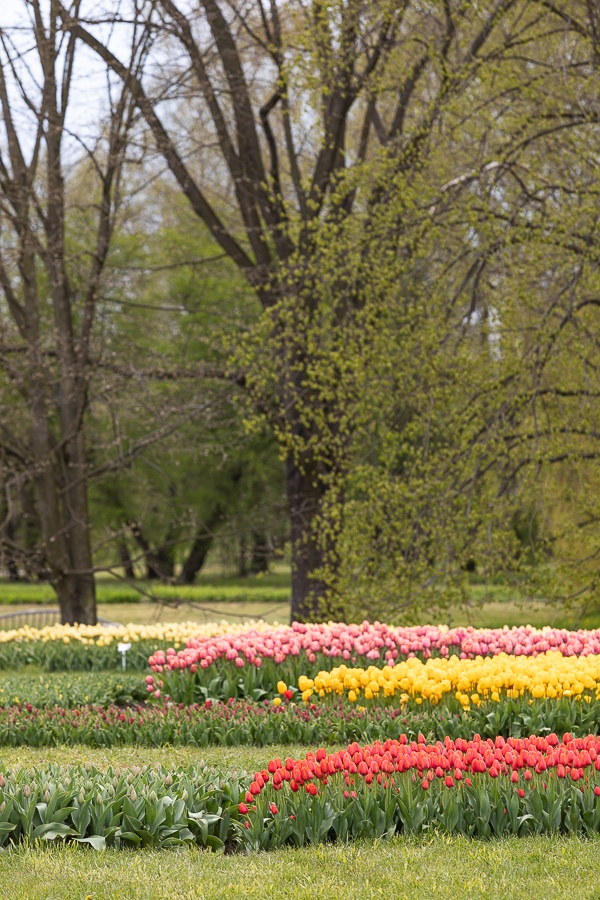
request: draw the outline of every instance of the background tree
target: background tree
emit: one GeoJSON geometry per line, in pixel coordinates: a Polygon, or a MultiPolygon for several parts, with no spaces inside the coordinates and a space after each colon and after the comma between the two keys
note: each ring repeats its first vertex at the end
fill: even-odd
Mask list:
{"type": "Polygon", "coordinates": [[[111,435],[117,439],[124,464],[120,471],[108,470],[93,483],[91,498],[95,539],[104,547],[98,561],[120,568],[124,547],[140,575],[190,584],[203,566],[216,538],[227,545],[232,559],[241,560],[241,544],[247,545],[245,571],[252,565],[253,544],[257,544],[254,565],[268,563],[265,547],[273,545],[273,535],[285,532],[285,513],[282,503],[282,468],[271,436],[246,434],[234,389],[225,376],[229,349],[256,320],[260,312],[256,299],[171,183],[158,172],[151,181],[147,175],[128,214],[128,223],[115,236],[106,268],[112,281],[110,295],[101,304],[106,323],[110,323],[110,352],[116,360],[104,394],[94,405],[93,445],[109,444],[111,435]],[[152,425],[163,438],[137,450],[152,425]],[[191,415],[169,429],[178,412],[188,409],[191,415]],[[191,416],[194,405],[205,410],[191,416]]]}
{"type": "MultiPolygon", "coordinates": [[[[16,429],[6,420],[2,430],[4,477],[8,510],[3,529],[4,545],[11,549],[10,527],[14,505],[28,483],[34,484],[41,539],[34,550],[58,595],[63,622],[95,622],[96,614],[87,489],[84,421],[88,406],[93,332],[101,281],[120,200],[120,179],[126,160],[128,137],[134,118],[134,107],[125,88],[111,84],[106,100],[106,115],[86,140],[80,129],[76,139],[88,159],[87,196],[81,205],[71,193],[65,171],[72,163],[74,148],[69,129],[77,72],[77,40],[58,27],[59,4],[30,1],[24,7],[29,22],[16,29],[1,28],[0,101],[2,109],[2,139],[0,149],[1,244],[0,248],[1,328],[0,365],[11,390],[16,429]],[[77,234],[78,252],[68,251],[69,237],[77,234]]],[[[130,63],[143,52],[134,35],[130,63]]]]}

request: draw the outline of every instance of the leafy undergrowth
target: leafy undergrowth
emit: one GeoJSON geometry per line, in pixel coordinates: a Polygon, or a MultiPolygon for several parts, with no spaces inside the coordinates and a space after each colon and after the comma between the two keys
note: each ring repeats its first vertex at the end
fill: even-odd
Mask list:
{"type": "Polygon", "coordinates": [[[0,678],[0,721],[2,717],[2,708],[27,704],[33,708],[44,708],[56,706],[71,708],[87,704],[116,704],[120,706],[142,701],[147,698],[146,686],[141,674],[121,672],[99,673],[77,672],[78,673],[10,674],[0,678]]]}
{"type": "Polygon", "coordinates": [[[12,689],[22,698],[39,694],[40,707],[25,703],[2,709],[4,683],[0,682],[0,747],[47,747],[61,745],[97,747],[137,746],[145,748],[162,746],[233,747],[285,744],[340,745],[355,741],[385,740],[406,733],[411,741],[421,734],[429,741],[479,735],[488,738],[571,732],[580,735],[600,732],[600,703],[583,703],[574,697],[555,700],[504,699],[464,710],[455,702],[455,712],[447,704],[425,704],[404,709],[387,707],[361,708],[341,700],[320,704],[256,704],[241,700],[187,706],[170,704],[121,706],[144,694],[142,681],[103,674],[95,680],[92,674],[42,676],[12,683],[12,689]],[[93,702],[69,709],[69,698],[77,696],[81,702],[84,696],[93,702]],[[45,697],[43,688],[46,684],[50,686],[45,697]]]}

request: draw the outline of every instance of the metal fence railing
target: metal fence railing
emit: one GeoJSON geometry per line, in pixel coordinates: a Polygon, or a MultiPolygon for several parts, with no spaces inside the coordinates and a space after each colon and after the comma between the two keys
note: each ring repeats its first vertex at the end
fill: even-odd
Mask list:
{"type": "MultiPolygon", "coordinates": [[[[55,608],[30,608],[32,609],[21,610],[0,614],[0,630],[7,630],[16,629],[28,625],[32,627],[39,628],[60,623],[60,610],[55,608]]],[[[98,624],[108,626],[118,626],[120,623],[113,622],[105,619],[98,619],[98,624]]]]}

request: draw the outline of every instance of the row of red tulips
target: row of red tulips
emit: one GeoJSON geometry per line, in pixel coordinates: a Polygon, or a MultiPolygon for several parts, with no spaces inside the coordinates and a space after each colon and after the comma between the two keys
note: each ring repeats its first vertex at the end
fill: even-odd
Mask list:
{"type": "Polygon", "coordinates": [[[300,759],[272,759],[261,772],[256,772],[239,807],[248,833],[244,841],[249,848],[266,849],[288,843],[300,845],[321,840],[359,837],[388,837],[400,832],[418,834],[436,830],[482,837],[549,832],[596,833],[600,830],[600,736],[575,739],[567,733],[561,742],[555,734],[544,737],[455,740],[427,744],[424,738],[411,742],[403,735],[398,739],[361,747],[355,741],[344,750],[329,754],[323,748],[300,759]]]}
{"type": "MultiPolygon", "coordinates": [[[[575,738],[567,732],[561,742],[555,733],[544,737],[482,739],[478,734],[471,740],[446,738],[433,744],[427,744],[424,735],[419,735],[418,741],[409,741],[404,733],[396,740],[376,741],[370,746],[360,747],[355,741],[345,750],[329,754],[322,748],[300,760],[289,758],[283,764],[278,757],[268,763],[267,770],[272,776],[272,787],[278,791],[287,783],[293,793],[303,786],[310,786],[310,793],[317,793],[317,782],[327,785],[329,776],[341,772],[347,785],[353,783],[354,776],[362,777],[368,785],[376,778],[379,783],[388,781],[395,773],[416,772],[425,790],[434,777],[445,778],[448,787],[472,774],[487,772],[493,778],[508,774],[513,783],[519,782],[519,771],[524,770],[524,780],[531,780],[533,771],[537,774],[548,772],[548,777],[570,777],[574,782],[584,777],[586,768],[600,772],[600,737],[575,738]]],[[[269,781],[261,776],[251,784],[247,800],[260,793],[269,781]]]]}

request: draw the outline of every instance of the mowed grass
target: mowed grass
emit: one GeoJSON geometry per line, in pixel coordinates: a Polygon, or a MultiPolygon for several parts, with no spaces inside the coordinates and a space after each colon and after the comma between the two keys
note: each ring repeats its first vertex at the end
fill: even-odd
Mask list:
{"type": "MultiPolygon", "coordinates": [[[[175,602],[187,601],[201,604],[206,603],[252,602],[266,604],[282,602],[289,603],[291,591],[289,572],[274,572],[266,575],[237,578],[225,577],[213,574],[201,575],[194,585],[167,585],[154,581],[140,581],[129,583],[111,578],[97,578],[96,587],[98,603],[104,605],[136,603],[154,599],[175,602]]],[[[52,588],[46,583],[21,583],[1,582],[0,587],[0,605],[55,605],[56,599],[52,588]]]]}
{"type": "MultiPolygon", "coordinates": [[[[213,621],[239,622],[252,618],[260,618],[271,623],[288,623],[290,616],[291,579],[289,566],[279,561],[268,574],[243,578],[222,576],[212,566],[199,574],[196,584],[190,586],[166,585],[142,580],[132,584],[107,576],[97,578],[98,617],[109,621],[140,624],[191,621],[202,623],[213,621]]],[[[528,624],[538,627],[546,625],[564,628],[582,627],[593,628],[600,627],[600,609],[591,608],[581,615],[578,609],[565,609],[540,599],[523,598],[510,584],[482,584],[474,581],[470,588],[470,603],[465,607],[457,607],[430,615],[430,624],[471,625],[478,627],[497,627],[528,624]]],[[[14,613],[37,606],[57,607],[57,602],[50,585],[0,582],[0,612],[14,613]]],[[[369,617],[369,597],[365,595],[364,616],[369,617]]],[[[0,629],[4,627],[0,617],[0,629]]]]}
{"type": "MultiPolygon", "coordinates": [[[[100,619],[121,624],[151,624],[171,622],[196,622],[200,624],[208,622],[224,622],[235,623],[253,619],[262,619],[270,623],[289,623],[290,609],[288,601],[269,604],[250,602],[204,603],[201,608],[187,604],[178,605],[147,602],[139,603],[98,604],[97,614],[100,619]]],[[[7,613],[13,614],[34,608],[29,604],[12,604],[4,608],[0,603],[0,614],[7,613]]],[[[0,629],[8,627],[0,620],[0,629]]],[[[47,607],[56,606],[56,602],[49,602],[47,607]]]]}
{"type": "MultiPolygon", "coordinates": [[[[200,623],[219,621],[238,622],[253,618],[259,618],[271,623],[288,623],[290,618],[290,574],[282,569],[266,576],[242,578],[228,578],[212,574],[201,575],[198,583],[192,586],[167,586],[144,582],[128,585],[114,579],[99,579],[97,584],[98,616],[103,619],[120,623],[149,624],[159,622],[175,622],[192,621],[200,623]]],[[[546,625],[565,628],[581,627],[592,628],[600,627],[600,610],[591,609],[582,617],[576,609],[566,610],[539,599],[524,599],[508,586],[472,584],[469,606],[432,614],[429,618],[431,624],[470,625],[477,627],[497,627],[528,624],[538,627],[546,625]]],[[[47,584],[16,584],[0,582],[0,613],[14,613],[39,606],[57,607],[57,601],[47,584]]],[[[369,599],[366,595],[363,615],[369,618],[369,599]]],[[[0,617],[0,629],[5,627],[0,617]]]]}
{"type": "MultiPolygon", "coordinates": [[[[308,751],[319,749],[311,746],[289,745],[275,745],[267,747],[213,747],[205,748],[183,747],[168,747],[150,748],[140,747],[98,748],[61,746],[52,748],[0,748],[0,766],[6,769],[40,767],[48,764],[81,765],[89,763],[100,769],[106,769],[111,766],[124,768],[136,765],[162,765],[172,768],[205,764],[222,770],[253,773],[266,767],[270,759],[278,756],[283,759],[287,757],[302,758],[308,751]]],[[[327,746],[326,750],[334,750],[340,747],[327,746]]]]}
{"type": "Polygon", "coordinates": [[[483,898],[500,896],[505,900],[518,900],[533,896],[551,900],[568,897],[572,900],[600,899],[600,840],[559,837],[516,838],[485,842],[434,834],[426,840],[402,839],[281,850],[266,854],[222,856],[195,849],[159,852],[117,851],[99,852],[68,846],[22,848],[0,855],[0,898],[25,898],[29,900],[169,900],[238,900],[341,900],[367,900],[378,897],[411,900],[436,897],[483,898]]]}

